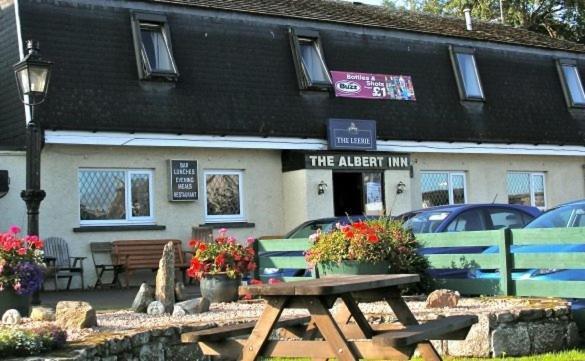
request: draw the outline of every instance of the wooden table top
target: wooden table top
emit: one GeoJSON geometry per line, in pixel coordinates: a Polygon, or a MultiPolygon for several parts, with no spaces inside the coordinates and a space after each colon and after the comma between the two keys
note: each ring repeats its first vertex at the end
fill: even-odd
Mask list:
{"type": "Polygon", "coordinates": [[[356,292],[372,290],[406,284],[419,282],[420,278],[418,274],[385,274],[383,275],[369,275],[329,277],[303,281],[298,281],[268,285],[269,284],[241,286],[239,289],[239,294],[249,294],[253,296],[308,296],[337,295],[352,292],[356,292]]]}

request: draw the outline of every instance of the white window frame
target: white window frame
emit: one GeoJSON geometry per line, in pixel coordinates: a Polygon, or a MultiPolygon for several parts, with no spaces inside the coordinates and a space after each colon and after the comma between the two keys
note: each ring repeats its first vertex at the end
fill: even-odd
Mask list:
{"type": "Polygon", "coordinates": [[[564,72],[564,68],[571,68],[574,72],[579,89],[578,89],[583,97],[585,94],[585,89],[584,91],[582,80],[580,76],[579,69],[575,60],[571,59],[557,59],[557,67],[563,91],[566,101],[568,108],[585,108],[585,102],[575,102],[572,91],[568,84],[569,84],[564,72]]]}
{"type": "MultiPolygon", "coordinates": [[[[465,204],[467,201],[467,187],[466,172],[462,171],[442,171],[438,170],[436,171],[421,171],[421,182],[423,174],[431,174],[442,173],[448,175],[447,179],[448,185],[447,183],[448,191],[449,205],[455,205],[454,201],[453,182],[452,178],[455,176],[463,176],[463,180],[464,202],[460,204],[465,204]]],[[[422,200],[422,188],[421,190],[421,202],[422,200]]]]}
{"type": "Polygon", "coordinates": [[[458,88],[461,100],[472,101],[485,101],[485,96],[483,87],[479,73],[477,63],[475,56],[475,51],[473,48],[457,47],[451,46],[449,47],[451,59],[456,81],[458,88]],[[472,61],[474,71],[475,79],[479,88],[480,96],[472,95],[468,95],[468,90],[465,85],[464,75],[462,74],[459,61],[457,54],[462,54],[470,56],[472,61]]]}
{"type": "Polygon", "coordinates": [[[81,226],[91,226],[123,225],[154,224],[155,222],[154,207],[154,195],[153,184],[154,172],[150,169],[131,169],[109,168],[80,168],[78,171],[78,212],[79,212],[81,200],[81,186],[79,182],[79,173],[86,171],[103,171],[124,172],[125,180],[125,212],[126,218],[119,220],[81,220],[81,213],[78,214],[78,218],[81,226]],[[150,216],[140,217],[136,217],[132,216],[131,174],[147,174],[149,182],[149,202],[150,216]]]}
{"type": "MultiPolygon", "coordinates": [[[[511,174],[529,174],[529,182],[530,202],[530,206],[535,207],[541,210],[547,209],[547,197],[546,180],[546,176],[545,172],[541,172],[519,171],[507,171],[507,176],[511,174]],[[535,206],[535,190],[533,178],[536,177],[542,177],[543,189],[544,196],[543,198],[544,202],[544,206],[535,206]]],[[[508,183],[508,178],[506,180],[508,183]]],[[[509,199],[509,193],[508,196],[509,199]]]]}
{"type": "Polygon", "coordinates": [[[203,171],[203,188],[205,222],[208,223],[235,222],[245,222],[244,199],[245,199],[244,192],[244,170],[233,170],[211,169],[203,171]],[[234,215],[208,215],[207,198],[207,175],[212,175],[237,175],[239,179],[238,183],[239,189],[240,214],[234,215]]]}
{"type": "Polygon", "coordinates": [[[166,16],[158,14],[144,13],[132,13],[131,17],[133,38],[135,49],[139,78],[144,80],[157,79],[177,80],[179,75],[173,52],[169,25],[166,16]],[[156,69],[152,69],[150,62],[144,48],[144,44],[142,40],[142,29],[147,27],[160,29],[171,63],[173,70],[167,71],[156,69]]]}
{"type": "Polygon", "coordinates": [[[316,31],[304,29],[297,29],[289,28],[290,43],[298,82],[300,90],[309,90],[328,91],[331,89],[332,85],[331,75],[327,66],[319,33],[316,31]],[[326,75],[327,79],[326,81],[316,81],[312,79],[304,63],[300,44],[303,42],[311,43],[314,47],[316,51],[323,70],[326,75]]]}

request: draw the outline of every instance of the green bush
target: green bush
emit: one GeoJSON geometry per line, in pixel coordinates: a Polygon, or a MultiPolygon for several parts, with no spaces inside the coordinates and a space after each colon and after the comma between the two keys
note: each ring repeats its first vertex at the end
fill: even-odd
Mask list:
{"type": "Polygon", "coordinates": [[[66,332],[56,326],[47,327],[32,329],[21,329],[9,327],[0,327],[0,355],[7,356],[25,356],[38,354],[60,348],[64,347],[66,340],[66,332]]]}

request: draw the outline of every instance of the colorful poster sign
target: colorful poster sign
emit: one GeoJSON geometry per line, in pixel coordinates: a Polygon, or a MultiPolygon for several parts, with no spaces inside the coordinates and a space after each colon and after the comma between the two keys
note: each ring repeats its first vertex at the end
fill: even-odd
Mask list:
{"type": "Polygon", "coordinates": [[[337,71],[331,71],[331,75],[334,86],[336,96],[341,97],[371,99],[381,99],[408,100],[412,101],[416,100],[412,81],[410,76],[361,73],[337,71]]]}

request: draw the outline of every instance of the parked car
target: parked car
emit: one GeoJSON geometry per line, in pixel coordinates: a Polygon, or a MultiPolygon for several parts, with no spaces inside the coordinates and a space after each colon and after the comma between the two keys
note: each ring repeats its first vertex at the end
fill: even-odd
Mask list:
{"type": "Polygon", "coordinates": [[[553,228],[576,227],[585,227],[585,200],[580,200],[563,204],[553,208],[542,214],[527,225],[525,228],[553,228]]]}
{"type": "Polygon", "coordinates": [[[405,213],[396,217],[404,221],[404,226],[412,230],[414,234],[421,233],[429,233],[450,232],[473,231],[494,230],[504,228],[522,228],[536,217],[542,213],[538,208],[520,205],[502,204],[461,204],[459,205],[452,205],[438,206],[405,213]]]}

